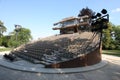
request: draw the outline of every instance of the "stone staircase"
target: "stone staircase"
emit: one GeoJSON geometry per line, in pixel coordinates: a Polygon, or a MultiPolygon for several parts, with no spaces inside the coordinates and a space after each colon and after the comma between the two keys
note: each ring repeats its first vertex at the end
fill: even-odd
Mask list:
{"type": "Polygon", "coordinates": [[[42,64],[47,65],[49,64],[61,62],[75,58],[79,56],[84,53],[90,52],[90,48],[91,50],[98,42],[99,44],[99,35],[94,36],[95,33],[89,32],[84,32],[80,34],[79,33],[69,34],[62,35],[52,36],[38,40],[39,41],[32,42],[20,47],[12,51],[11,53],[17,56],[18,57],[31,62],[37,64],[42,64]],[[92,41],[91,38],[93,37],[94,37],[92,41]]]}

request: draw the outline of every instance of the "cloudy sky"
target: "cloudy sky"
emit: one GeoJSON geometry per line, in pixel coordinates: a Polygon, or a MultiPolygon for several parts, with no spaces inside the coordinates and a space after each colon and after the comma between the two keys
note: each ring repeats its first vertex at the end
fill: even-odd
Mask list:
{"type": "Polygon", "coordinates": [[[22,26],[30,29],[32,33],[33,38],[35,39],[52,35],[57,34],[60,32],[58,31],[54,31],[52,30],[53,24],[54,23],[62,19],[63,18],[73,16],[77,16],[80,10],[83,8],[87,7],[91,9],[96,12],[100,12],[103,8],[107,9],[109,14],[110,14],[110,20],[113,24],[118,25],[120,25],[120,0],[0,0],[0,20],[5,23],[3,24],[7,27],[7,31],[6,34],[7,34],[12,31],[13,31],[14,27],[15,24],[23,25],[22,26]]]}

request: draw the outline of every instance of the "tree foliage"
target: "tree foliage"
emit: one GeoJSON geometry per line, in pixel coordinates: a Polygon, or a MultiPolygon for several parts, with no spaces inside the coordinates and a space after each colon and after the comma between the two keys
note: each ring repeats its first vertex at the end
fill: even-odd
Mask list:
{"type": "Polygon", "coordinates": [[[5,27],[3,22],[1,20],[0,23],[0,37],[2,37],[4,32],[6,32],[7,28],[5,27]]]}
{"type": "Polygon", "coordinates": [[[91,17],[96,14],[95,13],[91,8],[90,10],[87,6],[85,9],[84,7],[81,11],[80,9],[80,14],[79,12],[78,17],[84,16],[85,15],[89,15],[87,16],[91,17]]]}
{"type": "Polygon", "coordinates": [[[104,29],[103,31],[102,44],[104,49],[109,49],[112,39],[111,35],[112,29],[113,24],[112,23],[108,23],[108,29],[104,29]]]}
{"type": "Polygon", "coordinates": [[[10,36],[4,36],[0,39],[2,39],[2,46],[7,47],[8,47],[8,43],[10,38],[8,37],[10,36]]]}
{"type": "Polygon", "coordinates": [[[115,26],[113,27],[114,37],[114,42],[116,46],[117,47],[115,48],[120,50],[120,24],[119,26],[115,26]]]}
{"type": "Polygon", "coordinates": [[[102,43],[103,49],[119,49],[120,51],[120,26],[117,26],[111,23],[108,24],[108,29],[104,30],[103,29],[103,34],[102,43]]]}
{"type": "Polygon", "coordinates": [[[30,30],[25,28],[21,28],[17,33],[15,30],[12,32],[12,35],[8,43],[9,47],[16,47],[20,46],[20,45],[28,42],[32,39],[31,32],[30,30]]]}

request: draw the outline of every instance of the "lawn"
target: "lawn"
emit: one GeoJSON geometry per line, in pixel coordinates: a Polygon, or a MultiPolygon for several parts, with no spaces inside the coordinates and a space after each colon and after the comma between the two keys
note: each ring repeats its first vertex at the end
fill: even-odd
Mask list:
{"type": "Polygon", "coordinates": [[[0,48],[0,52],[7,51],[13,50],[10,48],[0,48]]]}
{"type": "Polygon", "coordinates": [[[118,56],[120,57],[120,50],[103,50],[102,53],[105,54],[111,55],[118,56]]]}

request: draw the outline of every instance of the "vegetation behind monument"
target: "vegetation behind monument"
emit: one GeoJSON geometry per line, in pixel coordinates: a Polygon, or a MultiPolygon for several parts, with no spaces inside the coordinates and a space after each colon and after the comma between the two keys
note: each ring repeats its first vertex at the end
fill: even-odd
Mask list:
{"type": "Polygon", "coordinates": [[[25,28],[21,28],[19,32],[18,31],[17,36],[15,30],[11,33],[14,35],[11,36],[8,42],[8,46],[11,47],[17,47],[21,45],[22,44],[24,44],[28,42],[32,39],[31,32],[29,29],[25,28]]]}
{"type": "Polygon", "coordinates": [[[7,29],[1,21],[0,22],[0,46],[11,47],[17,47],[21,45],[22,44],[24,44],[28,42],[32,39],[31,32],[29,29],[25,28],[22,27],[19,31],[20,32],[16,32],[14,29],[13,32],[9,33],[11,34],[5,36],[5,35],[2,34],[7,30],[7,29]]]}

